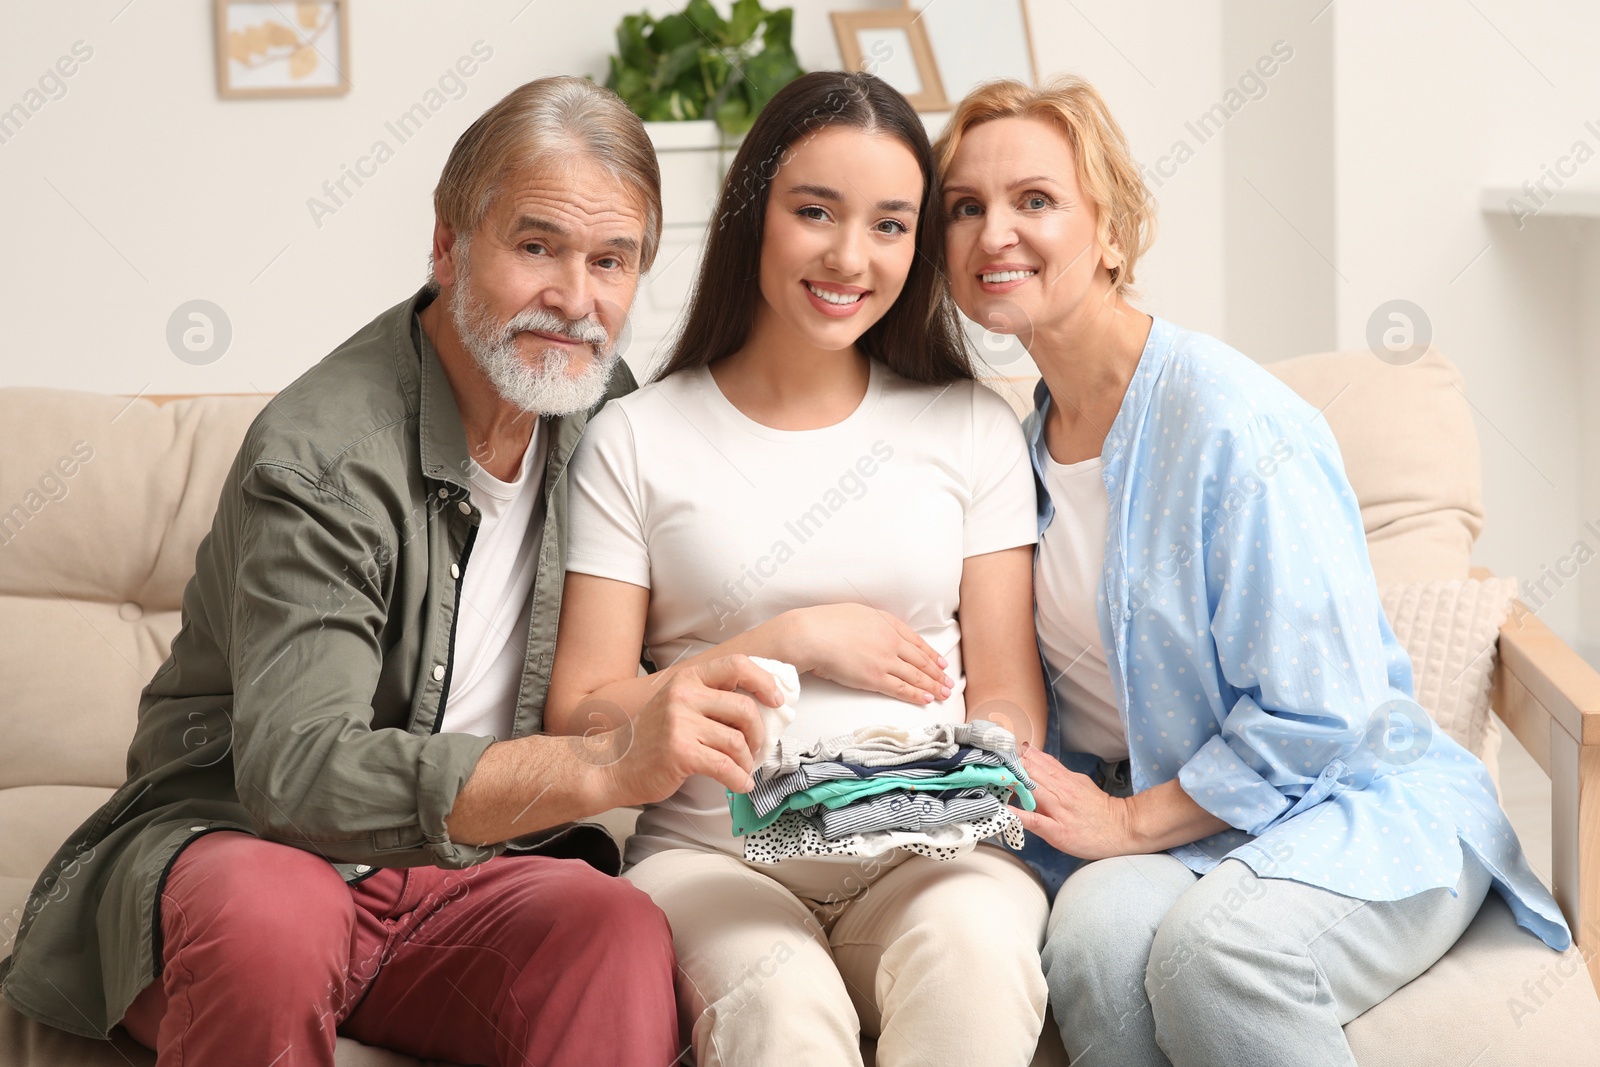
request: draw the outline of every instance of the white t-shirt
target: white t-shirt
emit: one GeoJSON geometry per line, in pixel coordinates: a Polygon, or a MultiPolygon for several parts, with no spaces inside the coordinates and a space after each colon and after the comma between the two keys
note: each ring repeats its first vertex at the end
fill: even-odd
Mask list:
{"type": "Polygon", "coordinates": [[[1036,626],[1046,665],[1046,679],[1055,692],[1064,750],[1086,752],[1111,760],[1127,759],[1129,750],[1100,633],[1097,606],[1110,507],[1099,457],[1071,464],[1060,464],[1043,451],[1045,484],[1056,511],[1040,542],[1035,564],[1036,626]]]}
{"type": "Polygon", "coordinates": [[[539,530],[529,530],[537,510],[541,518],[547,432],[539,418],[515,480],[504,482],[474,463],[469,474],[471,500],[480,510],[480,521],[465,567],[454,637],[451,676],[441,732],[464,732],[506,740],[511,737],[515,708],[526,653],[530,600],[537,564],[539,530]]]}
{"type": "MultiPolygon", "coordinates": [[[[855,412],[831,427],[796,432],[770,428],[747,417],[725,397],[706,368],[683,372],[610,402],[591,422],[572,462],[567,570],[624,581],[651,589],[644,639],[651,659],[661,669],[794,608],[854,601],[883,609],[906,621],[947,661],[954,692],[944,700],[923,707],[804,675],[791,736],[808,742],[874,724],[913,726],[966,720],[957,608],[964,558],[1036,542],[1036,510],[1030,465],[1018,420],[1002,397],[972,381],[937,387],[913,383],[873,360],[866,394],[855,412]]],[[[694,777],[668,801],[645,809],[626,853],[630,865],[663,848],[690,846],[742,854],[742,842],[732,836],[725,789],[709,777],[694,777]]]]}

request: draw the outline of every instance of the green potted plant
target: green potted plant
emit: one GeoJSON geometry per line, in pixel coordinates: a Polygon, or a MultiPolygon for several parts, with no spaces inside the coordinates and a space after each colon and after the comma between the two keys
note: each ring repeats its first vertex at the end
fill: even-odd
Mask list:
{"type": "Polygon", "coordinates": [[[682,11],[657,20],[646,13],[624,16],[616,31],[618,52],[611,57],[607,83],[645,122],[712,119],[724,138],[737,138],[748,130],[759,110],[780,89],[802,73],[791,44],[793,8],[764,9],[759,0],[735,0],[726,19],[706,0],[691,0],[682,11]]]}

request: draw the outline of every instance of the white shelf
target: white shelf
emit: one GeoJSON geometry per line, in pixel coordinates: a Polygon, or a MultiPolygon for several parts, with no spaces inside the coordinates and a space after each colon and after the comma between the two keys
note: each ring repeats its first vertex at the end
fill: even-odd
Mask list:
{"type": "Polygon", "coordinates": [[[1562,218],[1600,218],[1600,187],[1574,185],[1569,183],[1549,196],[1539,190],[1537,198],[1530,196],[1527,190],[1517,186],[1488,186],[1481,191],[1481,207],[1484,212],[1528,218],[1535,216],[1562,218]]]}

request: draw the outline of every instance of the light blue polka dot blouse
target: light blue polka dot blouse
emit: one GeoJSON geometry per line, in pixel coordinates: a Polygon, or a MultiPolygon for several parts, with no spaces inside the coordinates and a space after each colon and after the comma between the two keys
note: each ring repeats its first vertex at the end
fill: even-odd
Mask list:
{"type": "MultiPolygon", "coordinates": [[[[1484,862],[1519,922],[1555,949],[1569,946],[1571,935],[1552,896],[1531,871],[1482,763],[1438,729],[1413,702],[1412,667],[1382,611],[1357,504],[1332,434],[1321,415],[1260,366],[1212,337],[1180,329],[1158,318],[1101,454],[1110,510],[1098,607],[1101,635],[1129,743],[1131,782],[1137,792],[1177,777],[1190,797],[1234,828],[1170,852],[1202,875],[1228,856],[1242,860],[1263,876],[1286,877],[1366,900],[1393,900],[1458,882],[1464,844],[1484,862]]],[[[1048,392],[1041,382],[1026,426],[1037,480],[1041,536],[1054,512],[1040,471],[1048,392]]],[[[1031,838],[1027,856],[1053,891],[1078,863],[1031,838]]],[[[1073,710],[1053,707],[1046,749],[1080,771],[1095,764],[1093,757],[1060,751],[1059,717],[1073,710]]],[[[1067,664],[1044,664],[1049,676],[1067,664]]]]}

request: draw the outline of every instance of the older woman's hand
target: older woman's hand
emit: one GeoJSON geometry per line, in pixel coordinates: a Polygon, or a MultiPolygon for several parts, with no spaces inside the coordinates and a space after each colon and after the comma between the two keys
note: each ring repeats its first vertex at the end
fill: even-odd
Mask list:
{"type": "Polygon", "coordinates": [[[1131,812],[1129,801],[1107,795],[1086,775],[1069,770],[1054,758],[1026,743],[1021,749],[1024,767],[1037,786],[1034,795],[1037,807],[1032,813],[1018,808],[1016,814],[1026,830],[1039,836],[1059,851],[1086,860],[1095,860],[1128,854],[1132,851],[1131,812]]]}
{"type": "Polygon", "coordinates": [[[1021,824],[1061,852],[1087,860],[1158,852],[1205,838],[1228,828],[1228,824],[1196,803],[1174,778],[1124,799],[1113,797],[1100,790],[1088,776],[1071,771],[1045,753],[1025,744],[1022,749],[1023,765],[1036,784],[1036,812],[1016,810],[1021,824]]]}

